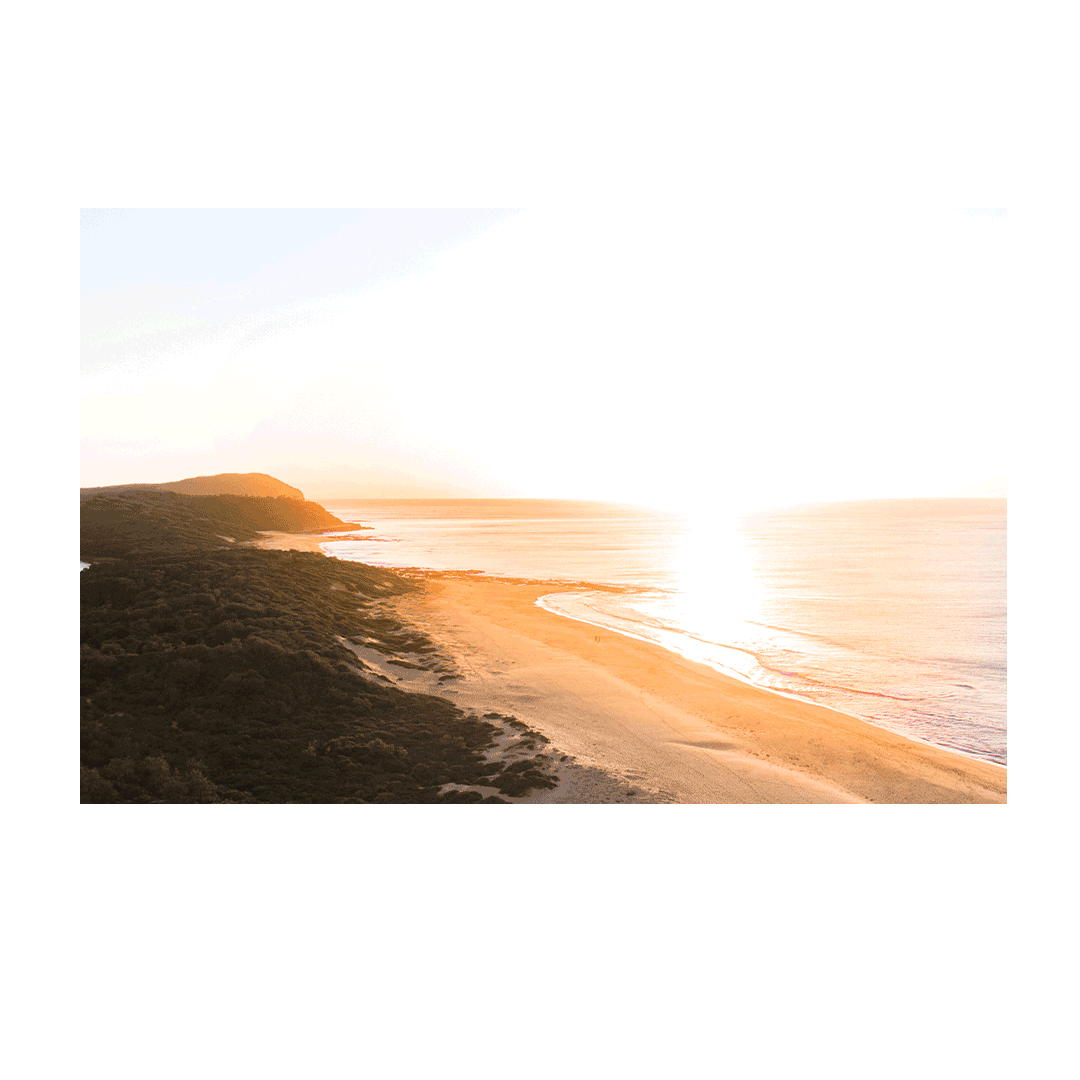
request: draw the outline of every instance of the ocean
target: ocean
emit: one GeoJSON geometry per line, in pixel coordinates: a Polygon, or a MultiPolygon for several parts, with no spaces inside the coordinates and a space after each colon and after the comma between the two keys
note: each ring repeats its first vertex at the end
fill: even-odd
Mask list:
{"type": "Polygon", "coordinates": [[[371,527],[362,540],[328,539],[322,548],[332,556],[388,567],[475,571],[494,576],[541,579],[553,585],[539,603],[553,613],[650,641],[758,686],[832,707],[901,734],[1006,765],[1006,499],[926,499],[821,504],[733,517],[655,512],[614,504],[541,500],[405,500],[327,501],[330,513],[371,527]]]}

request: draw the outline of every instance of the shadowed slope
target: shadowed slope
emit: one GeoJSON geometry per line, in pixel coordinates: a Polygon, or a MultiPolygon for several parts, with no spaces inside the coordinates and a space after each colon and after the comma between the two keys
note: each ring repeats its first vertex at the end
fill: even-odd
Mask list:
{"type": "Polygon", "coordinates": [[[137,551],[162,553],[190,547],[222,547],[231,542],[256,539],[261,531],[301,533],[343,529],[349,526],[316,503],[284,498],[256,498],[231,495],[191,496],[148,490],[120,490],[95,495],[81,501],[80,553],[84,561],[120,556],[137,551]]]}
{"type": "Polygon", "coordinates": [[[357,655],[360,646],[396,664],[438,675],[451,673],[429,639],[385,611],[387,599],[418,587],[390,571],[334,560],[318,554],[266,551],[236,543],[268,528],[302,531],[345,524],[316,504],[290,499],[183,495],[166,491],[128,490],[95,495],[81,502],[81,556],[92,565],[81,573],[81,802],[498,802],[526,791],[555,784],[536,761],[488,760],[501,725],[467,714],[442,697],[404,691],[357,655]]]}

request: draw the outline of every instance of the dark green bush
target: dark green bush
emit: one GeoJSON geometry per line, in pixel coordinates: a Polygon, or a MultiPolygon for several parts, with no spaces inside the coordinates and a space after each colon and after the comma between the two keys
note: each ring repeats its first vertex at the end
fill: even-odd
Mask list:
{"type": "MultiPolygon", "coordinates": [[[[441,698],[408,692],[356,672],[356,658],[338,638],[369,642],[389,656],[407,653],[417,665],[438,665],[435,646],[414,629],[392,620],[377,604],[418,587],[392,572],[306,553],[286,553],[239,547],[203,534],[210,526],[193,511],[183,520],[184,503],[166,506],[171,524],[155,525],[133,511],[139,501],[111,509],[114,538],[106,544],[101,529],[83,529],[93,565],[81,574],[81,798],[87,802],[381,802],[478,801],[438,792],[448,781],[498,783],[501,770],[483,758],[496,729],[441,698]]],[[[547,782],[540,767],[508,772],[505,780],[516,794],[547,782]]]]}

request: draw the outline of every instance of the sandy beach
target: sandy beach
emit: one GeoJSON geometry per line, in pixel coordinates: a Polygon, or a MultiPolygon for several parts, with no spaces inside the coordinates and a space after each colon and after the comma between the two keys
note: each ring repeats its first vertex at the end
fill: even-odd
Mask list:
{"type": "Polygon", "coordinates": [[[322,553],[321,544],[326,543],[329,538],[318,534],[300,534],[277,531],[262,531],[259,540],[244,541],[251,546],[267,550],[295,550],[322,553]]]}
{"type": "MultiPolygon", "coordinates": [[[[536,606],[537,598],[566,586],[458,573],[413,573],[425,586],[418,592],[389,600],[395,616],[425,632],[439,647],[455,679],[386,664],[373,650],[357,649],[366,662],[406,689],[440,694],[481,715],[492,712],[516,717],[549,739],[560,787],[519,801],[728,803],[881,802],[888,803],[1007,802],[1007,769],[907,738],[831,709],[758,689],[654,645],[556,615],[536,606]]],[[[319,550],[320,537],[273,533],[258,546],[319,550]]]]}
{"type": "Polygon", "coordinates": [[[428,574],[424,592],[398,601],[401,615],[425,631],[451,653],[463,676],[444,692],[466,707],[512,714],[539,731],[579,765],[598,769],[639,789],[639,797],[678,802],[1006,802],[1007,769],[903,737],[845,714],[749,686],[657,646],[552,614],[536,606],[537,598],[558,588],[549,583],[500,580],[471,575],[428,574]]]}

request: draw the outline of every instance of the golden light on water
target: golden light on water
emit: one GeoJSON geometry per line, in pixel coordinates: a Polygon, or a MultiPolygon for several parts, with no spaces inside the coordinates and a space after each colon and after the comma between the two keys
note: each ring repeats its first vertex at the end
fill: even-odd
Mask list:
{"type": "Polygon", "coordinates": [[[685,533],[677,548],[672,567],[673,584],[680,594],[679,603],[690,625],[701,635],[714,641],[736,640],[744,636],[743,622],[761,618],[764,608],[761,582],[755,572],[750,547],[735,518],[721,515],[700,515],[690,519],[685,533]]]}

